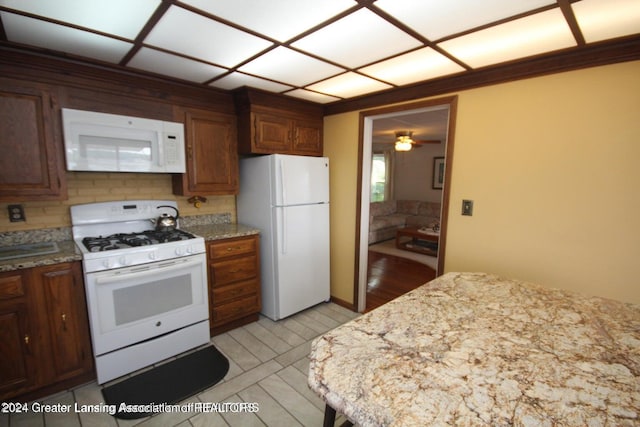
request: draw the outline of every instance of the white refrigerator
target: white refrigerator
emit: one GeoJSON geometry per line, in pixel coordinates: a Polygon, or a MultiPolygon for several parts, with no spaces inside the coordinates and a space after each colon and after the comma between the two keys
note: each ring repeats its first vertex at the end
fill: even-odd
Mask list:
{"type": "Polygon", "coordinates": [[[329,158],[275,154],[240,159],[240,189],[237,198],[237,222],[258,228],[261,232],[261,246],[260,250],[261,272],[262,314],[274,320],[279,320],[319,303],[330,299],[329,221],[329,158]]]}

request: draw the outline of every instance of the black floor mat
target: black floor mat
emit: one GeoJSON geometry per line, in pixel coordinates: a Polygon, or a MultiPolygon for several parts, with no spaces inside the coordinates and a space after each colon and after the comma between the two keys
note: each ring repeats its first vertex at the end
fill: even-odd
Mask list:
{"type": "Polygon", "coordinates": [[[116,411],[115,417],[123,419],[132,419],[141,418],[159,412],[163,412],[162,404],[174,404],[210,387],[224,378],[229,368],[229,361],[213,346],[208,346],[202,349],[110,386],[103,388],[102,392],[107,405],[115,405],[116,411]],[[134,405],[127,408],[121,407],[122,402],[126,405],[134,405]]]}

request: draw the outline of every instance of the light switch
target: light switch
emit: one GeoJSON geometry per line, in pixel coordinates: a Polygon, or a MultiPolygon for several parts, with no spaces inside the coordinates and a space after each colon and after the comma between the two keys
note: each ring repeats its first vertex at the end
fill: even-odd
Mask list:
{"type": "Polygon", "coordinates": [[[462,215],[471,216],[473,215],[473,201],[471,200],[463,200],[462,203],[462,215]]]}

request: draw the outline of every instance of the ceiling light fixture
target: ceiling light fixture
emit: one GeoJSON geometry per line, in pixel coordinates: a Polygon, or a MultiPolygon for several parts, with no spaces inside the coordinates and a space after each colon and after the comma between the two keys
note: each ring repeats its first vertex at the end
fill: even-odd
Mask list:
{"type": "Polygon", "coordinates": [[[413,140],[412,139],[412,131],[397,131],[396,134],[395,151],[410,151],[412,147],[413,140]]]}

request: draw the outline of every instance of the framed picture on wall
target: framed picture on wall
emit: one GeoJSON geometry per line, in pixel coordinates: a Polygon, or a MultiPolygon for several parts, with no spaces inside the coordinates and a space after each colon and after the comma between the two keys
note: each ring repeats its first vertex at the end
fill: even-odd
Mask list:
{"type": "Polygon", "coordinates": [[[433,166],[432,189],[442,189],[444,181],[444,172],[445,166],[444,157],[434,157],[433,166]]]}

